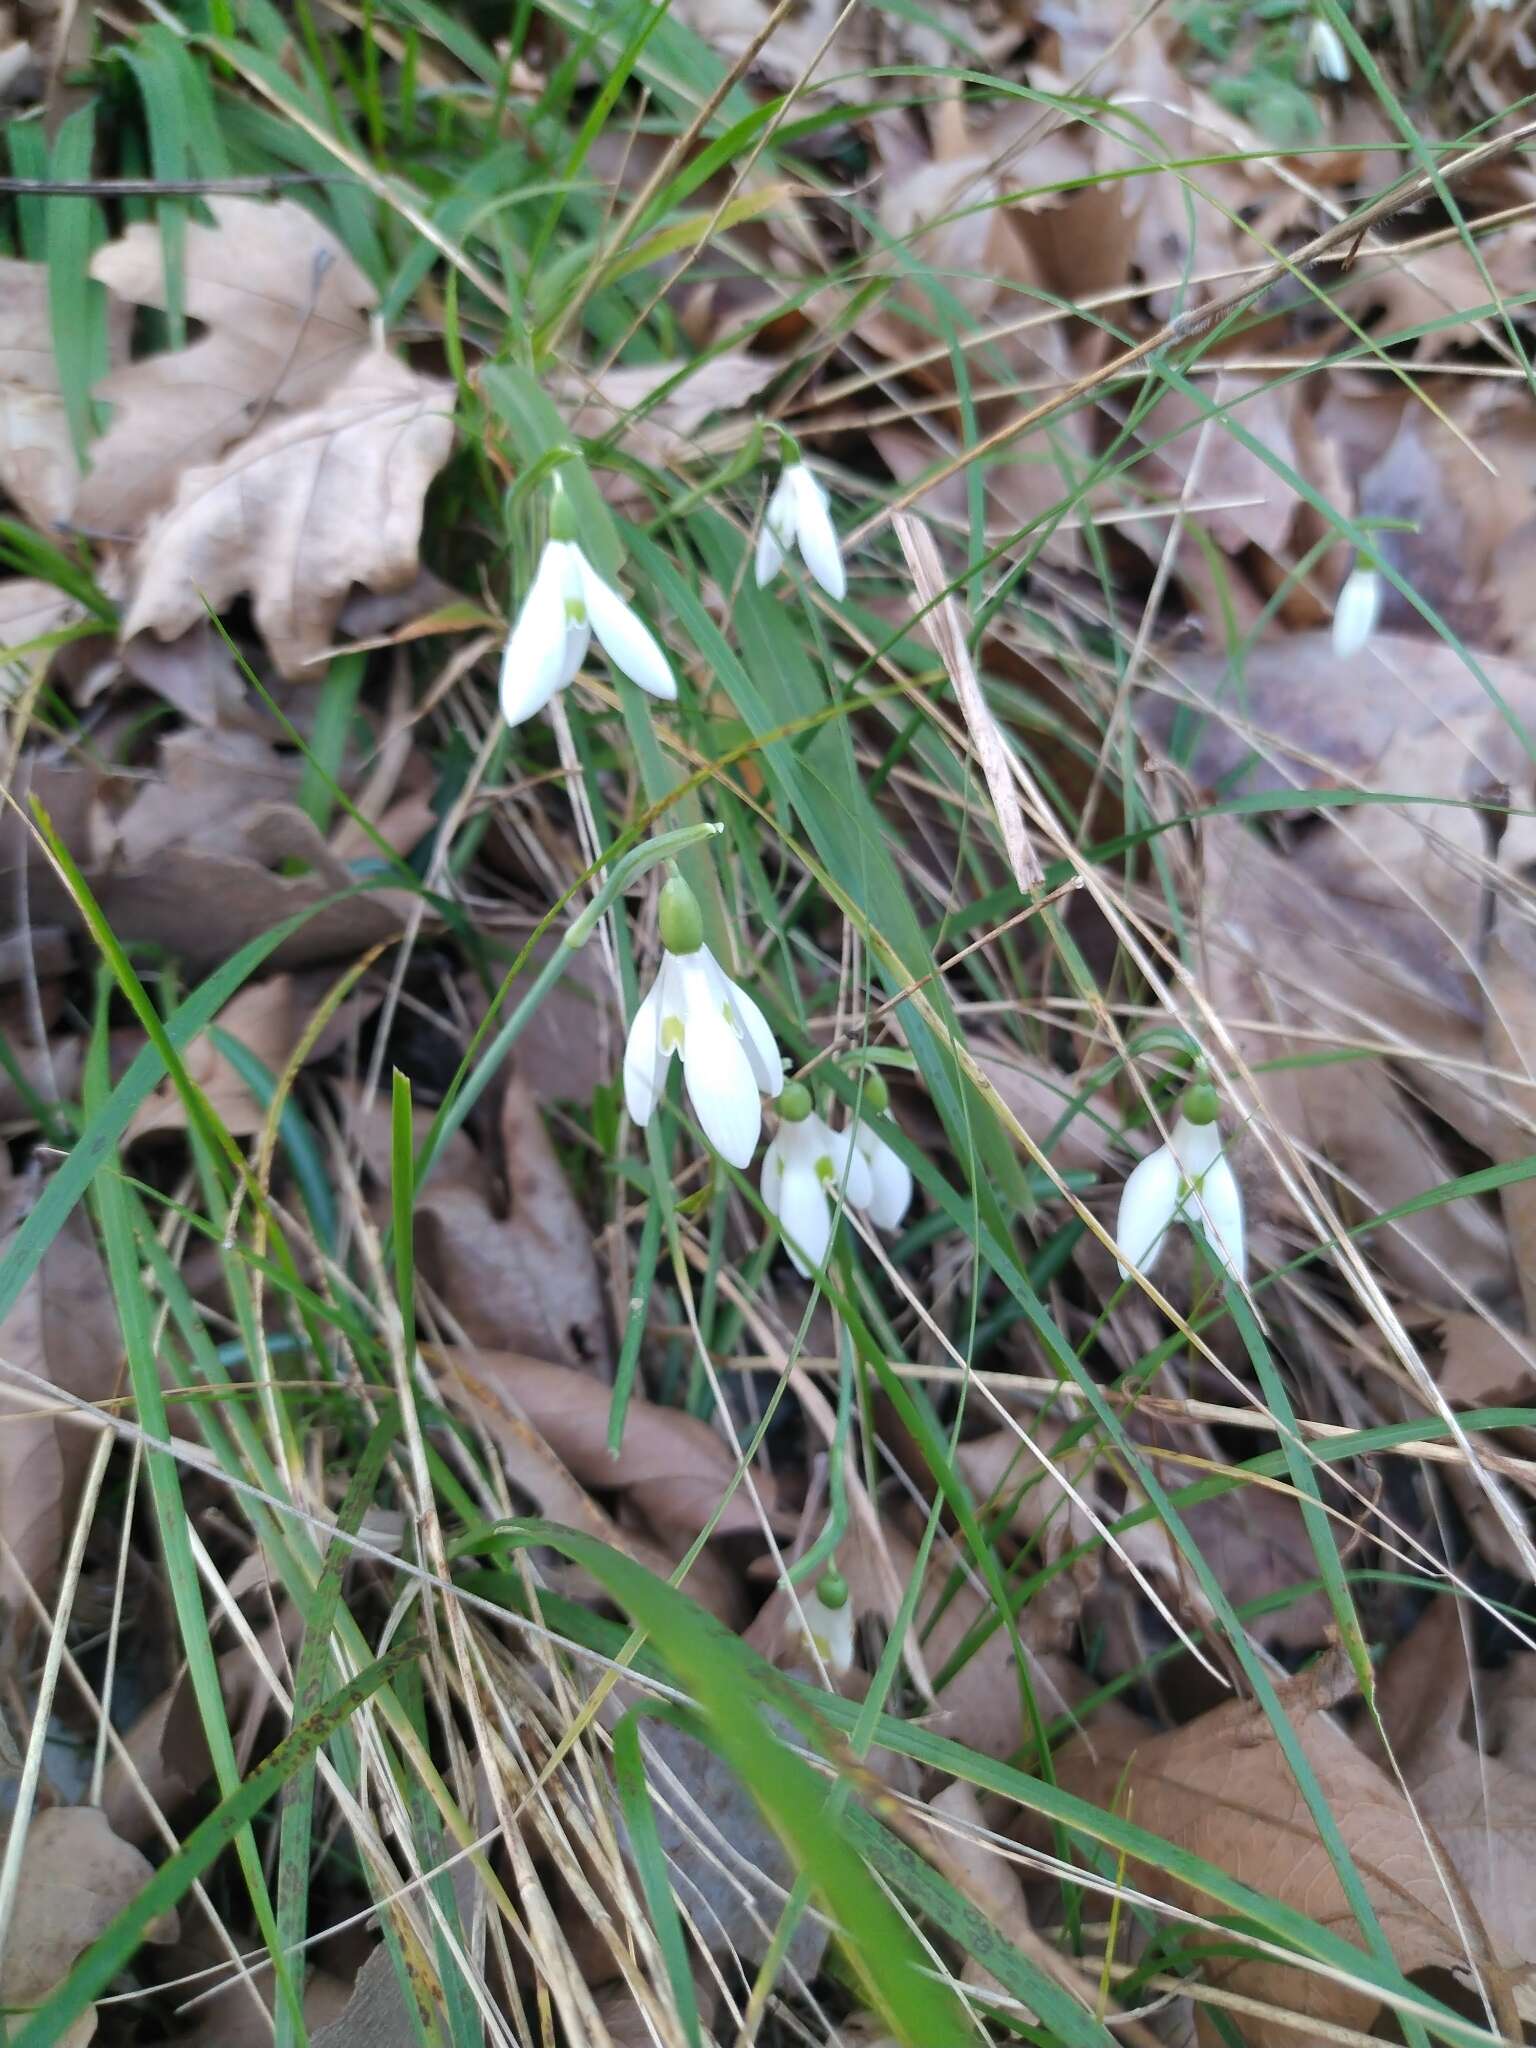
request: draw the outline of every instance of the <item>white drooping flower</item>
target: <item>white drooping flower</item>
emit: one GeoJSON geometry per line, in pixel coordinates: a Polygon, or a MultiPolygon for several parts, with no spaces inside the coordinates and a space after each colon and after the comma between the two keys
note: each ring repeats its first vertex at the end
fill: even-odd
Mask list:
{"type": "Polygon", "coordinates": [[[1312,66],[1317,76],[1334,83],[1347,83],[1351,74],[1350,60],[1342,40],[1331,24],[1320,17],[1315,17],[1310,26],[1308,38],[1308,50],[1312,66]]]}
{"type": "Polygon", "coordinates": [[[1332,629],[1332,645],[1336,655],[1347,657],[1361,651],[1370,640],[1379,618],[1383,597],[1382,578],[1374,566],[1356,564],[1341,588],[1335,606],[1332,629]]]}
{"type": "Polygon", "coordinates": [[[764,1156],[760,1185],[764,1205],[779,1222],[791,1260],[803,1277],[809,1277],[813,1268],[824,1265],[831,1244],[835,1220],[834,1203],[844,1199],[856,1208],[869,1208],[874,1192],[870,1171],[850,1132],[834,1133],[814,1110],[809,1090],[798,1082],[786,1085],[779,1101],[779,1124],[764,1156]]]}
{"type": "Polygon", "coordinates": [[[1223,1152],[1214,1090],[1207,1083],[1196,1083],[1188,1092],[1168,1142],[1137,1164],[1123,1190],[1115,1232],[1122,1278],[1129,1278],[1131,1266],[1149,1275],[1174,1223],[1198,1224],[1213,1255],[1241,1285],[1246,1271],[1243,1201],[1234,1174],[1223,1152]]]}
{"type": "Polygon", "coordinates": [[[840,548],[831,518],[829,494],[794,451],[785,462],[765,514],[756,549],[755,571],[757,586],[766,587],[778,573],[790,551],[797,547],[811,575],[835,601],[846,595],[846,578],[840,548]]]}
{"type": "Polygon", "coordinates": [[[803,1618],[802,1637],[819,1655],[829,1675],[835,1679],[844,1676],[852,1666],[855,1643],[855,1614],[847,1585],[839,1573],[832,1569],[824,1574],[814,1588],[799,1592],[800,1612],[803,1618]]]}
{"type": "Polygon", "coordinates": [[[660,1097],[673,1054],[680,1053],[689,1100],[708,1141],[723,1158],[742,1170],[750,1164],[761,1130],[761,1093],[776,1097],[783,1084],[781,1056],[769,1026],[753,999],[727,977],[702,939],[702,925],[696,899],[687,884],[675,875],[664,885],[659,906],[663,956],[651,989],[638,1007],[626,1041],[623,1069],[626,1108],[637,1127],[646,1126],[660,1097]]]}
{"type": "Polygon", "coordinates": [[[597,573],[574,538],[574,513],[558,487],[551,513],[551,532],[505,648],[500,675],[500,701],[503,718],[514,727],[532,717],[577,676],[594,635],[612,666],[655,697],[675,700],[678,688],[665,652],[622,595],[597,573]]]}
{"type": "MultiPolygon", "coordinates": [[[[866,1208],[872,1221],[882,1230],[892,1231],[900,1227],[912,1200],[914,1178],[908,1165],[862,1116],[853,1125],[854,1144],[868,1169],[872,1193],[866,1208]]],[[[863,1081],[861,1106],[874,1114],[889,1114],[889,1089],[882,1075],[870,1072],[863,1081]]]]}

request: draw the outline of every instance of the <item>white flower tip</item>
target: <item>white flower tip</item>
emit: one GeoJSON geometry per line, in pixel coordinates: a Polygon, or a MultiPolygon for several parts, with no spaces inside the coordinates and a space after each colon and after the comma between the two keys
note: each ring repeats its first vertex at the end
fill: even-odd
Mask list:
{"type": "Polygon", "coordinates": [[[1313,64],[1319,76],[1334,83],[1347,83],[1351,73],[1349,57],[1342,40],[1331,24],[1320,18],[1314,18],[1309,33],[1309,48],[1313,64]]]}
{"type": "Polygon", "coordinates": [[[1340,591],[1335,608],[1332,629],[1333,652],[1339,657],[1347,658],[1361,651],[1368,643],[1375,629],[1381,610],[1383,595],[1381,576],[1374,568],[1358,566],[1351,571],[1340,591]]]}

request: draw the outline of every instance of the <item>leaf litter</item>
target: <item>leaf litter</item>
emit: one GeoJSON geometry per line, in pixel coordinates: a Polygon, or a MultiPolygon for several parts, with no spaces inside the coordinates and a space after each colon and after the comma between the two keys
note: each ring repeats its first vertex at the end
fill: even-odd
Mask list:
{"type": "MultiPolygon", "coordinates": [[[[1514,151],[1343,243],[1208,332],[1208,308],[1419,167],[1353,62],[1326,90],[1307,72],[1307,11],[1211,5],[768,8],[676,5],[653,68],[742,64],[735,117],[793,87],[789,139],[695,161],[684,227],[648,210],[676,166],[667,130],[589,139],[606,219],[642,222],[643,262],[569,191],[553,260],[506,275],[541,350],[536,378],[500,351],[504,228],[427,198],[406,172],[377,184],[388,250],[347,199],[161,196],[153,219],[106,192],[74,279],[89,341],[63,328],[40,212],[0,255],[5,1243],[13,1246],[83,1131],[89,1043],[113,1082],[144,1043],[141,1019],[97,982],[79,894],[29,822],[35,795],[163,1015],[189,986],[288,919],[295,927],[181,1045],[183,1069],[242,1166],[223,1168],[173,1079],[136,1097],[120,1128],[135,1260],[218,1646],[209,1672],[243,1771],[281,1737],[293,1697],[304,1599],[230,1462],[296,1540],[348,1559],[337,1671],[365,1662],[410,1584],[457,1575],[480,1604],[432,1604],[426,1688],[337,1748],[316,1799],[305,2005],[316,2040],[406,2039],[411,2009],[533,2040],[529,1999],[574,2038],[682,2040],[685,1979],[711,2038],[912,2039],[859,2010],[822,1908],[779,1924],[795,1880],[771,1793],[742,1784],[652,1639],[609,1697],[631,1617],[598,1575],[503,1534],[531,1514],[675,1581],[755,1665],[739,1706],[792,1748],[814,1738],[776,1688],[831,1686],[813,1742],[951,1891],[924,1917],[939,1971],[997,2038],[1019,1977],[997,1973],[965,1912],[1139,2048],[1153,2040],[1357,2038],[1387,2024],[1370,1978],[1255,1946],[1210,1894],[1201,1863],[1353,1944],[1367,1942],[1295,1767],[1223,1645],[1225,1623],[1154,1504],[1180,1491],[1183,1528],[1269,1662],[1308,1773],[1401,1970],[1429,1997],[1509,2035],[1532,2008],[1530,670],[1536,468],[1522,352],[1531,185],[1514,151]],[[843,1236],[858,1282],[817,1294],[766,1239],[757,1178],[704,1155],[671,1110],[633,1143],[617,1082],[624,1025],[657,935],[649,884],[623,897],[416,1187],[403,1331],[390,1070],[410,1079],[417,1157],[548,906],[662,798],[675,761],[731,824],[704,911],[799,1076],[888,1080],[894,1134],[960,1195],[843,1236]],[[543,728],[497,733],[488,656],[556,469],[584,486],[578,533],[686,677],[658,754],[638,741],[629,685],[586,672],[543,728]],[[1319,1507],[1298,1495],[1250,1333],[1185,1235],[1157,1273],[1178,1341],[1091,1229],[1176,1115],[1197,1047],[1215,1069],[1248,1215],[1255,1327],[1315,1452],[1319,1507]],[[747,594],[773,423],[810,455],[849,553],[850,608],[800,616],[747,594]],[[641,1754],[683,1934],[667,1954],[611,1751],[620,1708],[663,1700],[641,1754]],[[342,1527],[360,1420],[409,1418],[353,1539],[342,1527]],[[419,1888],[453,1815],[495,1822],[493,1855],[467,1881],[419,1888]],[[997,1764],[1017,1763],[1101,1817],[1100,1844],[1046,1825],[997,1764]],[[1363,647],[1340,647],[1332,616],[1348,578],[1375,575],[1379,615],[1363,647]],[[937,977],[901,958],[881,866],[916,912],[937,977]],[[1376,1678],[1341,1677],[1341,1567],[1376,1678]],[[983,1153],[977,1115],[1023,1129],[1039,1156],[983,1153]],[[1173,1845],[1159,1862],[1104,1847],[1120,1822],[1173,1845]],[[934,1016],[978,1087],[924,1060],[934,1016]]],[[[0,1321],[6,1715],[49,1738],[3,1952],[8,2005],[45,2000],[215,1798],[217,1747],[182,1649],[134,1640],[128,1584],[162,1588],[168,1552],[123,1448],[74,1571],[65,1569],[93,1433],[84,1407],[127,1416],[127,1343],[95,1223],[77,1209],[0,1321]],[[70,1660],[48,1677],[46,1611],[62,1600],[70,1660]]],[[[1534,56],[1505,11],[1349,12],[1402,101],[1454,141],[1527,94],[1534,56]]],[[[59,2038],[269,2038],[259,1994],[175,2019],[177,1971],[228,1976],[228,1950],[262,1945],[217,1883],[59,2038]]],[[[472,122],[486,69],[475,31],[380,33],[371,64],[472,122]]],[[[597,90],[560,8],[504,53],[514,101],[597,90]]],[[[282,103],[254,45],[217,75],[242,164],[282,103]]],[[[50,31],[0,34],[0,95],[32,78],[50,31]]],[[[286,36],[286,94],[317,60],[286,36]]]]}

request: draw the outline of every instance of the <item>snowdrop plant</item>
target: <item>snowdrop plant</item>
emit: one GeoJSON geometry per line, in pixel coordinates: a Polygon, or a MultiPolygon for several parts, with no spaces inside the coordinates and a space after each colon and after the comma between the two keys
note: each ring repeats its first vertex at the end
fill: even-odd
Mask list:
{"type": "Polygon", "coordinates": [[[500,679],[500,705],[505,722],[516,727],[536,714],[579,673],[594,635],[613,668],[659,699],[676,699],[677,685],[666,653],[623,596],[598,574],[577,542],[574,509],[557,477],[550,511],[550,535],[504,651],[500,679]]]}
{"type": "MultiPolygon", "coordinates": [[[[860,1116],[852,1126],[854,1143],[870,1174],[871,1196],[867,1206],[870,1218],[880,1230],[895,1231],[904,1219],[913,1195],[912,1171],[888,1143],[860,1116]]],[[[889,1114],[889,1088],[882,1074],[871,1070],[862,1082],[861,1107],[874,1115],[889,1114]]]]}
{"type": "Polygon", "coordinates": [[[1315,76],[1333,83],[1347,83],[1351,73],[1350,61],[1344,43],[1331,23],[1320,17],[1313,17],[1308,36],[1308,54],[1315,76]]]}
{"type": "Polygon", "coordinates": [[[1332,642],[1334,653],[1344,658],[1358,653],[1367,645],[1375,630],[1380,614],[1383,597],[1382,578],[1370,560],[1358,560],[1341,588],[1335,606],[1332,628],[1332,642]]]}
{"type": "Polygon", "coordinates": [[[781,1055],[768,1025],[755,1001],[726,976],[703,939],[701,917],[695,893],[676,873],[663,886],[658,910],[663,956],[652,986],[636,1011],[626,1042],[623,1067],[624,1094],[629,1115],[638,1128],[647,1125],[663,1090],[673,1054],[680,1054],[689,1099],[707,1140],[722,1157],[742,1170],[750,1164],[761,1130],[761,1093],[777,1098],[783,1083],[781,1055]]]}
{"type": "Polygon", "coordinates": [[[782,433],[783,468],[767,507],[756,550],[755,571],[757,586],[766,587],[778,574],[790,552],[797,547],[808,570],[829,596],[838,601],[846,595],[846,577],[839,544],[831,518],[829,494],[802,460],[795,442],[782,433]]]}
{"type": "Polygon", "coordinates": [[[1131,1266],[1150,1275],[1174,1223],[1198,1224],[1213,1255],[1239,1285],[1246,1271],[1243,1203],[1236,1179],[1222,1151],[1216,1091],[1207,1081],[1199,1080],[1187,1090],[1169,1141],[1136,1165],[1123,1190],[1115,1231],[1123,1280],[1130,1277],[1131,1266]]]}
{"type": "Polygon", "coordinates": [[[834,1568],[825,1573],[814,1588],[800,1596],[803,1638],[821,1658],[829,1676],[835,1679],[844,1676],[852,1666],[854,1652],[855,1616],[846,1581],[834,1568]]]}
{"type": "Polygon", "coordinates": [[[834,1133],[816,1112],[810,1090],[798,1082],[785,1085],[778,1101],[779,1125],[765,1153],[759,1186],[764,1204],[780,1225],[793,1264],[804,1278],[826,1262],[836,1221],[834,1203],[845,1199],[855,1207],[867,1209],[874,1195],[870,1169],[849,1131],[834,1133]]]}

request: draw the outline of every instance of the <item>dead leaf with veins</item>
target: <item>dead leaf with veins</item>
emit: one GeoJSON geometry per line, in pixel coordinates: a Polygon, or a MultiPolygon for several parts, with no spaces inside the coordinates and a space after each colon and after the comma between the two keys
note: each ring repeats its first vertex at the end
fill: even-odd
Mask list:
{"type": "MultiPolygon", "coordinates": [[[[66,523],[75,510],[80,469],[64,402],[54,344],[47,265],[0,257],[0,487],[26,518],[45,532],[66,523]]],[[[111,322],[112,344],[121,345],[127,334],[127,314],[124,308],[111,322]]]]}
{"type": "Polygon", "coordinates": [[[355,584],[382,591],[406,585],[416,576],[425,494],[452,449],[454,386],[419,374],[393,357],[376,351],[358,360],[318,404],[264,424],[219,464],[183,471],[172,504],[151,525],[135,556],[136,588],[122,627],[125,638],[144,631],[171,640],[242,592],[252,593],[256,623],[284,675],[295,676],[331,643],[339,614],[355,584]]]}
{"type": "Polygon", "coordinates": [[[1483,1919],[1500,1965],[1521,1979],[1520,2003],[1528,2018],[1536,2011],[1536,1892],[1529,1879],[1536,1852],[1536,1760],[1519,1740],[1511,1742],[1504,1695],[1528,1694],[1534,1657],[1517,1655],[1489,1688],[1492,1728],[1483,1729],[1473,1708],[1473,1683],[1455,1599],[1436,1599],[1413,1631],[1388,1657],[1378,1678],[1376,1696],[1382,1726],[1419,1812],[1449,1855],[1483,1919]]]}
{"type": "MultiPolygon", "coordinates": [[[[57,1807],[33,1814],[28,1829],[0,1975],[0,1998],[8,2010],[36,2006],[64,1980],[76,1960],[151,1880],[153,1868],[138,1849],[117,1837],[99,1808],[57,1807]]],[[[84,2048],[96,2032],[96,2008],[90,2007],[58,2041],[55,2048],[84,2048]]],[[[174,1909],[152,1920],[145,1937],[158,1945],[176,1940],[179,1923],[174,1909]]]]}
{"type": "MultiPolygon", "coordinates": [[[[91,452],[91,468],[75,510],[80,524],[105,536],[134,538],[149,515],[170,498],[184,469],[209,463],[268,418],[312,407],[357,366],[369,349],[368,318],[377,294],[342,245],[306,208],[291,200],[268,203],[217,195],[207,200],[215,224],[186,223],[182,299],[187,317],[207,330],[191,344],[116,369],[95,388],[95,398],[114,405],[115,417],[91,452]]],[[[165,309],[168,301],[163,241],[157,224],[144,221],[95,253],[90,271],[122,304],[165,309]]]]}
{"type": "MultiPolygon", "coordinates": [[[[57,1577],[91,1447],[92,1424],[50,1402],[47,1392],[0,1372],[0,1527],[15,1563],[0,1572],[0,1602],[14,1613],[29,1614],[17,1573],[46,1601],[57,1577]]],[[[90,1401],[104,1400],[118,1389],[122,1343],[105,1267],[85,1214],[77,1209],[58,1233],[0,1327],[0,1358],[64,1393],[90,1401]]],[[[35,1164],[12,1180],[4,1151],[0,1151],[0,1244],[7,1244],[42,1194],[43,1178],[35,1164]]]]}

